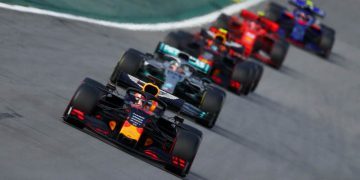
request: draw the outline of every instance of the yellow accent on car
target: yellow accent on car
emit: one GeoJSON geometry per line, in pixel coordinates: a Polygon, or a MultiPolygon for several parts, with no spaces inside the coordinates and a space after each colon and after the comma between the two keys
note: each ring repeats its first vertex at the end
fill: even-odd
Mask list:
{"type": "Polygon", "coordinates": [[[140,139],[141,135],[141,133],[139,133],[138,128],[132,125],[126,121],[120,131],[119,133],[130,139],[137,141],[140,139]],[[128,124],[125,125],[125,123],[126,123],[128,124]]]}
{"type": "Polygon", "coordinates": [[[218,30],[222,33],[227,34],[229,32],[225,29],[221,28],[218,30]]]}
{"type": "Polygon", "coordinates": [[[258,16],[262,17],[265,16],[265,12],[263,11],[259,11],[257,12],[258,16]]]}
{"type": "Polygon", "coordinates": [[[153,144],[153,140],[151,138],[147,138],[144,144],[144,146],[148,146],[152,144],[153,144]]]}
{"type": "Polygon", "coordinates": [[[145,83],[142,88],[142,91],[147,92],[155,96],[156,97],[159,95],[160,91],[159,87],[152,83],[145,83]]]}
{"type": "Polygon", "coordinates": [[[110,129],[113,131],[114,130],[116,126],[116,122],[114,121],[110,121],[109,124],[110,129]]]}
{"type": "Polygon", "coordinates": [[[307,5],[311,7],[315,6],[314,5],[312,1],[313,0],[306,0],[306,5],[307,5]]]}

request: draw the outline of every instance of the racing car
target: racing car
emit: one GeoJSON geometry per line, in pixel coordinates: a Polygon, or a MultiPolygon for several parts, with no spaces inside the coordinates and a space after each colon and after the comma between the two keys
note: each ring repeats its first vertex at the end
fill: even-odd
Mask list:
{"type": "Polygon", "coordinates": [[[125,52],[115,67],[109,82],[116,86],[140,88],[144,82],[150,82],[159,86],[162,92],[159,98],[165,102],[173,110],[194,118],[199,123],[211,129],[215,124],[222,107],[226,94],[224,91],[212,85],[210,80],[200,75],[206,73],[210,67],[207,64],[181,51],[163,43],[159,43],[154,54],[144,53],[134,49],[130,49],[125,52]],[[171,94],[176,96],[170,96],[171,94]]]}
{"type": "Polygon", "coordinates": [[[280,27],[278,32],[281,36],[285,37],[293,44],[313,52],[327,59],[331,53],[335,40],[335,30],[319,22],[319,18],[325,18],[325,12],[315,6],[307,0],[289,0],[289,3],[295,7],[292,12],[285,7],[281,5],[274,2],[270,2],[266,10],[266,17],[277,23],[280,27]]]}
{"type": "Polygon", "coordinates": [[[187,32],[182,31],[172,32],[167,35],[165,39],[165,42],[186,52],[198,58],[202,62],[206,64],[208,68],[206,74],[213,82],[234,92],[240,95],[247,95],[255,90],[259,83],[263,73],[263,68],[261,65],[245,60],[242,54],[243,50],[243,46],[238,43],[228,40],[227,35],[227,31],[224,29],[217,29],[214,27],[210,27],[209,30],[203,28],[200,32],[193,35],[187,32]]]}
{"type": "Polygon", "coordinates": [[[168,170],[180,176],[186,176],[188,173],[197,153],[200,144],[202,139],[202,132],[190,126],[183,123],[184,119],[177,116],[167,118],[164,114],[167,108],[166,104],[157,98],[159,91],[158,87],[152,84],[145,84],[141,90],[132,88],[128,88],[125,94],[121,94],[117,89],[109,84],[106,86],[90,78],[85,78],[74,94],[65,110],[63,117],[64,121],[80,129],[87,128],[109,142],[133,152],[137,155],[151,160],[162,165],[168,170]]]}
{"type": "Polygon", "coordinates": [[[277,35],[278,25],[270,20],[264,17],[247,10],[242,10],[240,13],[240,18],[237,16],[229,16],[225,14],[221,14],[218,18],[214,24],[214,26],[227,29],[231,35],[229,37],[234,41],[242,45],[244,49],[243,56],[248,57],[252,56],[256,59],[277,69],[281,67],[286,57],[288,50],[289,44],[284,40],[277,35]]]}

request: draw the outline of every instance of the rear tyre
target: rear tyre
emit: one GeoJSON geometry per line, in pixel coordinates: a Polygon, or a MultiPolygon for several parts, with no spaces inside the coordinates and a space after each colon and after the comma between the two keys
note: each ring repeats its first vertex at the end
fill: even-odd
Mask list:
{"type": "Polygon", "coordinates": [[[249,81],[248,71],[248,67],[249,68],[247,64],[249,64],[246,62],[240,62],[236,64],[233,70],[232,75],[232,80],[242,83],[245,83],[249,81]]]}
{"type": "Polygon", "coordinates": [[[246,96],[247,95],[251,92],[251,90],[256,79],[257,71],[257,70],[254,65],[253,63],[249,63],[247,64],[248,70],[248,83],[247,81],[241,89],[240,92],[241,94],[246,96]]]}
{"type": "Polygon", "coordinates": [[[222,13],[217,19],[213,25],[219,28],[227,28],[229,19],[230,17],[227,15],[222,13]]]}
{"type": "Polygon", "coordinates": [[[288,51],[289,45],[285,40],[277,40],[279,41],[275,41],[271,50],[270,55],[271,61],[273,62],[272,67],[276,69],[280,69],[284,61],[288,51]]]}
{"type": "Polygon", "coordinates": [[[116,84],[118,76],[122,72],[132,75],[136,75],[142,66],[144,61],[144,54],[137,50],[131,48],[125,52],[123,56],[122,56],[114,69],[114,70],[110,78],[110,82],[116,84]]]}
{"type": "Polygon", "coordinates": [[[320,55],[325,58],[328,58],[330,56],[331,52],[332,49],[335,41],[335,31],[333,29],[326,26],[322,25],[322,31],[320,40],[319,44],[320,50],[321,48],[323,52],[320,55]]]}
{"type": "Polygon", "coordinates": [[[166,38],[165,36],[164,43],[165,43],[171,46],[176,48],[179,47],[179,38],[177,34],[178,33],[173,32],[169,32],[171,33],[167,34],[166,38]]]}
{"type": "Polygon", "coordinates": [[[201,141],[201,138],[194,134],[188,131],[182,129],[178,129],[178,131],[175,144],[172,153],[172,155],[180,158],[188,162],[186,166],[182,169],[174,166],[166,166],[166,170],[167,169],[182,177],[186,176],[190,170],[191,166],[196,155],[201,141]]]}
{"type": "Polygon", "coordinates": [[[282,14],[286,9],[285,7],[279,4],[274,2],[270,2],[267,7],[265,12],[266,14],[265,16],[269,19],[273,21],[278,21],[280,18],[282,14]]]}
{"type": "Polygon", "coordinates": [[[256,77],[255,76],[256,72],[254,71],[256,70],[253,62],[249,62],[247,61],[245,62],[241,62],[235,65],[232,76],[232,80],[239,82],[240,82],[241,86],[242,87],[238,90],[236,90],[236,93],[240,95],[247,95],[251,92],[252,86],[252,85],[255,81],[256,77]]]}
{"type": "Polygon", "coordinates": [[[200,105],[200,109],[208,113],[205,119],[203,119],[199,120],[199,123],[209,128],[212,128],[216,123],[219,114],[223,105],[223,102],[225,98],[225,92],[215,87],[208,87],[206,91],[203,94],[202,101],[201,99],[200,105]]]}

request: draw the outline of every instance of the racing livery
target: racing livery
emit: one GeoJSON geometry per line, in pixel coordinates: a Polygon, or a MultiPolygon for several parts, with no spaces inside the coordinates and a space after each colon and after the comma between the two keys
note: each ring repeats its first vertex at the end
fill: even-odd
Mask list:
{"type": "Polygon", "coordinates": [[[194,118],[201,124],[211,129],[215,124],[222,107],[226,94],[220,89],[212,85],[210,80],[204,77],[203,74],[209,71],[209,65],[177,49],[163,43],[159,43],[154,54],[144,53],[138,51],[134,49],[130,49],[124,53],[114,70],[110,79],[110,83],[117,86],[140,88],[144,82],[151,82],[159,86],[161,90],[167,97],[160,96],[161,100],[168,104],[169,108],[173,110],[194,118]],[[176,95],[169,98],[171,94],[176,95]]]}
{"type": "Polygon", "coordinates": [[[208,69],[206,72],[206,76],[212,80],[213,82],[234,92],[241,95],[246,95],[255,90],[262,76],[263,71],[263,67],[259,64],[248,61],[246,61],[246,57],[242,55],[244,49],[242,45],[229,39],[228,36],[229,35],[225,29],[218,29],[215,27],[211,27],[207,30],[202,28],[201,32],[194,35],[183,31],[173,32],[169,33],[165,39],[165,42],[182,50],[191,54],[207,65],[208,69]]]}
{"type": "Polygon", "coordinates": [[[202,132],[196,129],[183,123],[183,119],[179,117],[165,117],[166,104],[158,98],[159,91],[158,87],[152,84],[145,84],[141,90],[132,88],[127,89],[125,95],[121,95],[116,88],[110,85],[105,86],[98,82],[89,78],[85,78],[74,94],[65,111],[63,117],[64,121],[81,129],[86,128],[94,132],[101,137],[114,144],[123,147],[136,154],[154,161],[163,165],[167,169],[181,176],[187,176],[195,157],[202,138],[202,132]]]}
{"type": "Polygon", "coordinates": [[[275,23],[268,19],[262,16],[247,10],[242,10],[240,13],[240,18],[237,16],[229,16],[222,13],[214,24],[214,25],[220,28],[226,28],[229,32],[229,38],[233,41],[238,43],[242,45],[244,49],[242,55],[247,58],[251,56],[256,59],[277,69],[281,67],[286,57],[288,50],[289,44],[284,40],[280,38],[277,33],[279,26],[275,23]]]}
{"type": "Polygon", "coordinates": [[[328,58],[330,54],[335,41],[335,30],[325,25],[320,23],[320,18],[325,18],[325,12],[313,5],[312,1],[306,0],[289,0],[289,3],[295,7],[292,12],[286,8],[274,2],[269,3],[266,12],[266,17],[276,22],[280,27],[277,33],[282,36],[287,38],[291,43],[295,45],[306,49],[316,53],[325,58],[328,58]]]}

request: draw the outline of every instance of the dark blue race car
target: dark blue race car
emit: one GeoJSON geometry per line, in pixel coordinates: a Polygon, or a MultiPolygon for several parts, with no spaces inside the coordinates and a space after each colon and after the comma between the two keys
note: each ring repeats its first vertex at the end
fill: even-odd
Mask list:
{"type": "Polygon", "coordinates": [[[330,54],[335,41],[335,30],[325,25],[320,23],[320,18],[325,18],[325,12],[318,8],[313,5],[312,1],[306,0],[289,0],[289,3],[294,6],[294,10],[290,11],[285,7],[274,2],[270,2],[266,10],[266,17],[277,23],[280,27],[278,32],[281,36],[286,38],[293,44],[311,51],[325,58],[328,58],[330,54]]]}

